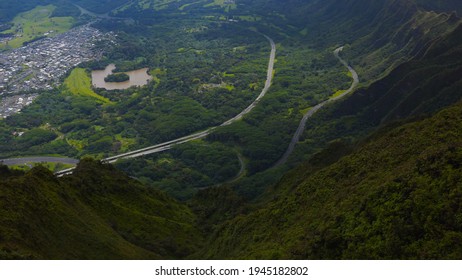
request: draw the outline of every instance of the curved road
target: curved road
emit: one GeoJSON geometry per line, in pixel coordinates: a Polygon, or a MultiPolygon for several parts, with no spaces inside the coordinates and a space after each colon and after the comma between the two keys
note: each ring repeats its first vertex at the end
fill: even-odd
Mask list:
{"type": "Polygon", "coordinates": [[[351,84],[350,88],[343,93],[338,96],[329,99],[329,101],[333,101],[337,100],[350,93],[354,90],[359,83],[359,77],[356,71],[344,60],[339,56],[339,52],[341,52],[342,51],[344,47],[343,46],[338,48],[334,51],[334,54],[341,63],[346,67],[347,67],[352,76],[353,80],[352,84],[351,84]]]}
{"type": "Polygon", "coordinates": [[[345,91],[341,94],[335,97],[332,97],[320,103],[309,110],[303,117],[286,151],[282,157],[277,161],[273,167],[277,167],[283,164],[285,164],[288,158],[292,153],[302,134],[304,132],[307,120],[310,118],[326,104],[337,100],[352,92],[356,87],[359,83],[359,77],[356,71],[344,60],[338,54],[343,50],[343,46],[338,48],[334,52],[334,54],[341,63],[346,67],[347,67],[352,76],[353,80],[351,85],[349,89],[345,91]]]}
{"type": "MultiPolygon", "coordinates": [[[[214,131],[216,128],[220,127],[227,126],[241,119],[254,108],[266,94],[271,86],[272,82],[274,66],[276,54],[276,46],[274,42],[270,37],[263,35],[270,43],[271,49],[267,71],[267,76],[265,85],[258,97],[244,110],[234,117],[226,121],[221,125],[209,128],[203,131],[173,140],[152,146],[103,159],[102,162],[109,163],[115,162],[119,159],[126,158],[135,158],[171,149],[175,145],[185,143],[194,140],[204,138],[214,131]]],[[[54,173],[59,176],[70,174],[73,172],[74,168],[64,170],[54,173]]]]}
{"type": "Polygon", "coordinates": [[[238,152],[237,155],[239,161],[240,167],[240,169],[236,176],[230,180],[224,183],[232,183],[237,181],[243,177],[245,175],[246,171],[246,167],[244,159],[242,155],[238,152]]]}
{"type": "Polygon", "coordinates": [[[212,132],[219,127],[227,126],[241,119],[253,109],[260,101],[266,94],[271,86],[272,81],[275,58],[276,50],[276,46],[273,40],[265,35],[264,35],[271,44],[271,50],[267,73],[267,77],[264,88],[257,98],[244,110],[234,117],[226,121],[222,124],[218,126],[209,128],[204,131],[193,134],[173,140],[152,146],[137,150],[115,156],[104,159],[102,160],[108,163],[112,163],[122,158],[134,158],[138,157],[171,149],[173,145],[185,143],[194,140],[204,138],[212,132]]]}
{"type": "Polygon", "coordinates": [[[255,99],[253,103],[251,104],[239,114],[233,118],[227,121],[220,125],[221,126],[226,126],[231,124],[239,120],[253,109],[265,95],[268,91],[271,86],[273,75],[274,66],[276,51],[276,46],[273,40],[264,34],[263,36],[270,42],[271,46],[271,51],[270,56],[267,73],[267,78],[265,84],[265,86],[259,96],[255,99]]]}

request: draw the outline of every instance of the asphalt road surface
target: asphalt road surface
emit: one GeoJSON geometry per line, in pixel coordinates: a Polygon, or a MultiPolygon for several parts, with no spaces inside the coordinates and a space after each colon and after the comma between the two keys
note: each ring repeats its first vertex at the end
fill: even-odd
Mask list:
{"type": "MultiPolygon", "coordinates": [[[[211,133],[217,128],[229,125],[243,118],[247,114],[253,110],[260,101],[266,94],[270,88],[272,83],[273,73],[276,54],[276,45],[270,37],[263,35],[270,43],[271,49],[267,71],[267,76],[265,85],[258,97],[246,108],[236,116],[226,121],[219,126],[209,128],[201,132],[196,133],[183,137],[145,148],[129,152],[103,159],[102,162],[109,163],[115,163],[118,159],[129,158],[135,158],[147,155],[164,151],[171,149],[175,145],[176,145],[192,141],[198,139],[204,138],[211,133]]],[[[56,175],[61,176],[71,174],[74,168],[71,168],[55,173],[56,175]]]]}
{"type": "Polygon", "coordinates": [[[306,123],[312,116],[324,106],[328,103],[335,101],[339,99],[352,92],[356,88],[359,83],[359,77],[356,71],[344,60],[339,56],[339,52],[343,51],[343,47],[338,47],[334,52],[334,54],[345,67],[347,67],[352,76],[353,80],[351,85],[349,89],[345,91],[341,94],[324,101],[315,106],[308,111],[303,117],[286,151],[283,156],[279,159],[273,167],[277,167],[283,164],[285,164],[288,158],[292,153],[301,136],[305,129],[306,123]]]}
{"type": "Polygon", "coordinates": [[[79,161],[79,160],[71,158],[53,157],[28,157],[24,158],[18,158],[0,159],[0,163],[10,166],[15,165],[21,165],[31,163],[41,163],[46,162],[59,163],[76,165],[79,161]]]}

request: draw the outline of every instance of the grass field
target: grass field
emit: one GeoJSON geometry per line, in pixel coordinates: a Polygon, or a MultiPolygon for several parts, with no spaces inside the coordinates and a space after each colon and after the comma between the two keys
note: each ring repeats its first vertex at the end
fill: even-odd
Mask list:
{"type": "Polygon", "coordinates": [[[213,2],[205,5],[203,6],[206,7],[219,6],[223,8],[225,8],[225,12],[229,12],[229,11],[237,8],[237,5],[233,2],[229,1],[229,2],[225,0],[214,0],[213,2]]]}
{"type": "Polygon", "coordinates": [[[183,6],[179,7],[179,11],[180,9],[181,11],[190,6],[202,3],[202,2],[206,2],[204,0],[200,0],[198,1],[182,5],[183,6]]]}
{"type": "Polygon", "coordinates": [[[66,79],[64,83],[70,93],[77,95],[86,96],[92,97],[101,101],[104,103],[111,103],[110,100],[95,93],[91,88],[91,79],[85,69],[81,68],[75,68],[71,73],[66,79]]]}
{"type": "Polygon", "coordinates": [[[56,7],[52,5],[46,6],[38,6],[34,9],[20,14],[14,18],[13,22],[14,26],[10,29],[3,32],[4,33],[10,33],[15,34],[15,38],[5,43],[0,44],[0,48],[17,48],[22,46],[26,42],[42,36],[52,36],[69,30],[74,25],[74,19],[71,17],[51,17],[52,14],[56,7]]]}
{"type": "MultiPolygon", "coordinates": [[[[135,4],[141,9],[153,9],[157,11],[160,10],[167,8],[169,4],[176,3],[174,2],[179,2],[179,0],[140,0],[135,4]]],[[[124,10],[124,7],[123,6],[121,9],[118,10],[122,11],[124,10]]],[[[191,5],[189,4],[188,4],[184,6],[191,5]]],[[[125,6],[128,7],[128,6],[129,5],[125,6]]],[[[204,1],[206,0],[201,0],[204,1]]]]}

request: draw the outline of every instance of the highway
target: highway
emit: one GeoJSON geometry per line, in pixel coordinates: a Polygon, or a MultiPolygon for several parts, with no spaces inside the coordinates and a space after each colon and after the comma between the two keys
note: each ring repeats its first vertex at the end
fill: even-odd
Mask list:
{"type": "Polygon", "coordinates": [[[134,1],[132,0],[119,6],[104,14],[98,14],[85,9],[82,7],[76,4],[72,4],[75,6],[79,9],[81,14],[79,15],[88,15],[95,18],[102,19],[116,19],[120,20],[127,19],[129,18],[116,17],[110,16],[110,14],[127,5],[129,5],[133,3],[134,1]]]}
{"type": "MultiPolygon", "coordinates": [[[[184,143],[203,138],[207,136],[219,127],[222,127],[230,125],[243,118],[247,114],[253,110],[260,101],[266,94],[270,88],[272,83],[275,59],[276,55],[276,45],[270,37],[263,35],[270,43],[271,49],[267,71],[267,75],[265,85],[258,97],[246,108],[236,116],[226,121],[220,125],[206,129],[206,130],[176,139],[152,146],[140,149],[114,156],[100,160],[105,163],[113,163],[120,159],[129,158],[135,158],[172,149],[172,146],[184,143]]],[[[74,167],[54,173],[58,176],[63,176],[73,173],[74,167]]]]}
{"type": "Polygon", "coordinates": [[[271,46],[271,50],[266,79],[265,85],[262,91],[252,104],[249,105],[249,106],[236,116],[220,125],[221,126],[226,126],[231,124],[239,120],[253,109],[266,94],[270,88],[272,83],[273,74],[275,58],[276,54],[276,46],[273,40],[267,36],[265,35],[264,35],[266,39],[270,42],[271,46]]]}
{"type": "Polygon", "coordinates": [[[328,103],[335,101],[339,99],[352,92],[356,88],[359,83],[359,77],[356,71],[344,60],[340,57],[339,53],[343,50],[343,46],[338,48],[334,52],[334,54],[341,63],[346,67],[347,67],[352,76],[353,80],[350,88],[345,91],[341,94],[324,101],[318,104],[312,108],[305,114],[300,122],[298,127],[286,151],[282,157],[275,163],[273,167],[277,167],[281,165],[285,164],[288,158],[292,153],[301,136],[305,129],[306,123],[313,115],[328,103]]]}
{"type": "Polygon", "coordinates": [[[342,93],[342,94],[335,97],[329,99],[329,101],[333,101],[337,100],[350,93],[356,88],[359,83],[359,77],[357,73],[346,61],[341,58],[339,54],[343,49],[344,48],[343,46],[338,48],[334,51],[334,54],[339,61],[346,67],[347,67],[352,76],[353,80],[351,85],[349,89],[342,93]]]}
{"type": "Polygon", "coordinates": [[[20,165],[32,163],[52,162],[55,163],[69,164],[74,165],[78,163],[77,159],[58,157],[28,157],[26,158],[18,158],[0,159],[0,163],[10,166],[15,165],[20,165]]]}

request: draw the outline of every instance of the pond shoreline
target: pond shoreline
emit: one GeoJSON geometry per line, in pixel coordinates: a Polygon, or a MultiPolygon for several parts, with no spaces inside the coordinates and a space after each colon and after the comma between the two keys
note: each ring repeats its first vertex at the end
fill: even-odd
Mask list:
{"type": "Polygon", "coordinates": [[[127,89],[133,86],[143,86],[148,84],[152,80],[152,76],[148,74],[149,68],[143,68],[131,71],[123,72],[113,72],[116,68],[115,64],[110,64],[103,70],[93,70],[91,73],[92,82],[92,86],[96,88],[102,88],[108,90],[120,90],[127,89]],[[115,73],[124,73],[129,76],[129,80],[122,82],[106,82],[105,79],[108,76],[115,73]]]}

